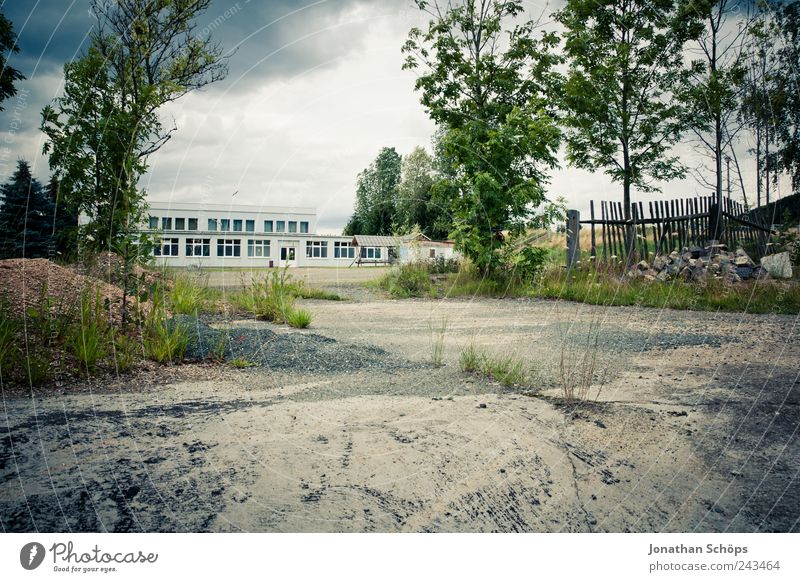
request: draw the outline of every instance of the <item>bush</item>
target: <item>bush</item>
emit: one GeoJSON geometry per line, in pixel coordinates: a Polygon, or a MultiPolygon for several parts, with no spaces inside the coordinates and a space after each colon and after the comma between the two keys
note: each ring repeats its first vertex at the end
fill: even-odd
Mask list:
{"type": "Polygon", "coordinates": [[[291,327],[298,328],[307,328],[311,323],[313,316],[309,310],[299,309],[293,311],[286,316],[286,321],[291,327]]]}
{"type": "Polygon", "coordinates": [[[402,298],[432,296],[436,297],[436,288],[432,283],[425,263],[408,263],[395,267],[379,281],[379,286],[389,292],[393,297],[402,298]]]}
{"type": "Polygon", "coordinates": [[[35,386],[42,384],[49,376],[50,372],[50,362],[46,353],[39,350],[28,353],[25,359],[25,373],[30,385],[35,386]]]}

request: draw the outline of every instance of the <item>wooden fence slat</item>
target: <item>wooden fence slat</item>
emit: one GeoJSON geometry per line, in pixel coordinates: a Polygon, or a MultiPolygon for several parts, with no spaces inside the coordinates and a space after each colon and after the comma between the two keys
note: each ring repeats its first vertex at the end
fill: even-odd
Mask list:
{"type": "Polygon", "coordinates": [[[596,249],[595,226],[595,216],[594,203],[593,199],[590,203],[590,217],[592,221],[591,228],[591,246],[590,255],[596,263],[596,249]]]}

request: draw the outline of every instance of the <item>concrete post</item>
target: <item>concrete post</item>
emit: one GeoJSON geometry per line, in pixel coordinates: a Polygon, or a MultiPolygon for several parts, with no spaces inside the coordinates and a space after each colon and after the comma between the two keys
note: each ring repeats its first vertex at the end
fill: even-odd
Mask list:
{"type": "Polygon", "coordinates": [[[567,269],[570,270],[574,264],[578,262],[580,255],[580,245],[579,241],[580,235],[580,215],[578,210],[568,210],[566,227],[567,231],[567,269]]]}

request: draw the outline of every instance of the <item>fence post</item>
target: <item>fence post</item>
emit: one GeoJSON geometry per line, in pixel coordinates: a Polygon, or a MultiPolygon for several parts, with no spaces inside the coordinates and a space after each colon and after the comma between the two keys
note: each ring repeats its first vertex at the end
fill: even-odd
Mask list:
{"type": "Polygon", "coordinates": [[[567,239],[567,269],[570,270],[575,263],[579,260],[580,246],[579,240],[580,238],[580,215],[578,210],[567,210],[567,217],[566,229],[567,239]]]}

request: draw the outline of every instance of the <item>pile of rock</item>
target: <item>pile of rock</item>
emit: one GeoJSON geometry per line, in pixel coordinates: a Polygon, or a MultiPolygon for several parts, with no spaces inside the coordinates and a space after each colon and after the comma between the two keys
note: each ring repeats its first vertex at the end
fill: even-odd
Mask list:
{"type": "Polygon", "coordinates": [[[629,278],[641,278],[648,280],[668,281],[675,278],[688,282],[698,282],[710,278],[720,278],[729,283],[735,283],[747,279],[792,278],[792,269],[789,253],[781,253],[765,256],[758,266],[742,248],[733,253],[722,249],[712,254],[708,249],[694,247],[681,253],[673,251],[668,255],[657,255],[651,264],[643,260],[626,273],[629,278]]]}

